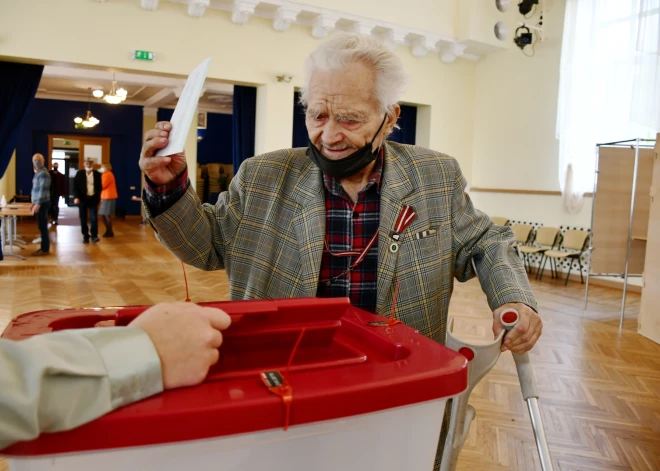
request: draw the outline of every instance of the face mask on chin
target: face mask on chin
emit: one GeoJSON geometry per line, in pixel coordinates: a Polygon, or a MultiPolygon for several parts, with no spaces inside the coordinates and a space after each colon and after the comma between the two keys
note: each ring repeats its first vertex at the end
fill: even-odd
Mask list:
{"type": "Polygon", "coordinates": [[[354,175],[362,170],[375,160],[378,154],[378,149],[373,150],[373,143],[383,127],[387,117],[386,114],[372,141],[360,148],[348,156],[339,160],[331,160],[322,155],[321,151],[310,141],[308,149],[306,153],[314,163],[318,167],[325,173],[333,177],[341,179],[354,175]]]}

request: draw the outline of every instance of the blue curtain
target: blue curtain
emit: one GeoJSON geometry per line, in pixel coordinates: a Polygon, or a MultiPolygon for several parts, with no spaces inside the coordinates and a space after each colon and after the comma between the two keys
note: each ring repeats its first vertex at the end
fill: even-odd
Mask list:
{"type": "Polygon", "coordinates": [[[305,111],[303,106],[299,103],[300,97],[300,92],[296,91],[294,94],[294,102],[293,104],[294,108],[293,125],[292,146],[293,148],[302,147],[307,147],[309,144],[309,139],[307,129],[305,123],[305,111]]]}
{"type": "Polygon", "coordinates": [[[5,62],[0,62],[0,178],[4,175],[12,155],[28,109],[34,99],[43,71],[43,66],[5,62]]]}
{"type": "Polygon", "coordinates": [[[235,85],[233,97],[232,134],[233,147],[232,150],[232,157],[234,168],[234,173],[237,173],[242,162],[248,158],[254,156],[255,133],[256,113],[256,88],[235,85]]]}
{"type": "Polygon", "coordinates": [[[409,144],[414,145],[415,143],[416,128],[417,112],[417,107],[405,105],[401,105],[401,112],[398,123],[401,129],[395,129],[388,139],[388,140],[404,144],[409,144]]]}
{"type": "Polygon", "coordinates": [[[170,121],[173,115],[174,109],[160,108],[158,108],[157,113],[157,120],[158,122],[165,121],[170,121]]]}

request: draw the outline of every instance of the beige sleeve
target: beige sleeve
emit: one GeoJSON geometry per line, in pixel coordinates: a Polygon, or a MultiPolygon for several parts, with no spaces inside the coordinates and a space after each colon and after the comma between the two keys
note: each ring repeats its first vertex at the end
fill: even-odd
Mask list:
{"type": "Polygon", "coordinates": [[[120,406],[146,398],[163,390],[160,360],[153,344],[146,333],[139,328],[123,327],[71,330],[36,336],[22,341],[0,340],[0,450],[15,442],[34,439],[42,432],[53,432],[71,429],[93,420],[120,406]]]}

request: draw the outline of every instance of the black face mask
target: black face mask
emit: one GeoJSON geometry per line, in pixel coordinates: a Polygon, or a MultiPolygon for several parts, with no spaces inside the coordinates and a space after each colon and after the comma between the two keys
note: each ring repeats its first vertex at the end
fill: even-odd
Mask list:
{"type": "Polygon", "coordinates": [[[372,147],[375,140],[383,126],[388,115],[386,115],[371,142],[357,150],[348,156],[339,160],[333,160],[327,159],[311,141],[309,141],[309,147],[306,153],[314,163],[325,173],[331,176],[339,179],[348,177],[361,171],[377,158],[378,153],[378,149],[373,150],[372,147]]]}

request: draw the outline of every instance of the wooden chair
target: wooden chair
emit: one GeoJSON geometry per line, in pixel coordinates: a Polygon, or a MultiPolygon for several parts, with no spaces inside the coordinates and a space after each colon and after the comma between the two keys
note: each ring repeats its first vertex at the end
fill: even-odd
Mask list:
{"type": "MultiPolygon", "coordinates": [[[[533,233],[534,227],[530,225],[522,224],[515,224],[510,228],[514,235],[515,241],[513,248],[517,250],[518,254],[522,258],[524,263],[525,263],[525,258],[521,254],[520,247],[529,244],[532,239],[533,241],[533,233]]],[[[525,264],[525,268],[529,272],[529,267],[525,264]]]]}
{"type": "Polygon", "coordinates": [[[581,282],[584,283],[582,272],[581,257],[587,247],[590,232],[582,230],[567,230],[563,236],[563,240],[561,244],[560,250],[549,250],[545,252],[545,260],[542,267],[540,280],[542,279],[543,269],[548,259],[551,259],[551,269],[554,262],[554,273],[558,274],[557,261],[567,259],[570,263],[565,282],[566,286],[574,263],[577,259],[580,272],[581,282]]]}
{"type": "Polygon", "coordinates": [[[537,245],[524,245],[519,247],[519,251],[522,255],[524,260],[531,268],[531,256],[540,254],[541,258],[538,263],[536,277],[537,279],[541,271],[541,267],[545,257],[545,252],[559,246],[561,237],[559,228],[551,227],[542,227],[537,229],[534,241],[537,245]]]}

